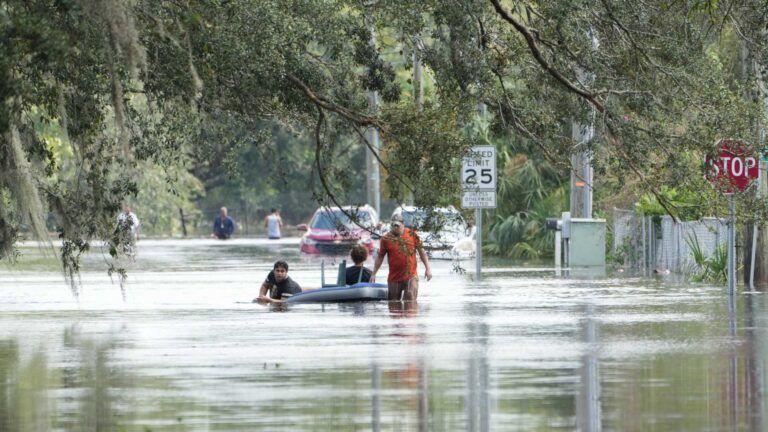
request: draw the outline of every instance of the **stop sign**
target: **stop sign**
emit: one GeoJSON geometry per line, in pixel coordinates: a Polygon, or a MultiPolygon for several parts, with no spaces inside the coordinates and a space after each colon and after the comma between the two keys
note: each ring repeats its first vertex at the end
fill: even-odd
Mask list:
{"type": "Polygon", "coordinates": [[[752,150],[745,141],[738,139],[720,139],[716,145],[718,153],[715,157],[706,156],[705,177],[717,188],[722,192],[729,193],[744,191],[759,175],[758,159],[752,150]]]}

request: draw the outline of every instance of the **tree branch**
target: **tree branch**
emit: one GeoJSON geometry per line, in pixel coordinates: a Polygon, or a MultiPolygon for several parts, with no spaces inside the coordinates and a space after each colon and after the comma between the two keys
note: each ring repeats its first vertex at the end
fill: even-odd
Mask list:
{"type": "Polygon", "coordinates": [[[336,104],[330,101],[323,96],[318,94],[300,79],[291,73],[286,73],[287,78],[299,87],[313,103],[324,109],[335,113],[360,126],[373,126],[383,130],[383,124],[375,117],[363,115],[336,104]]]}
{"type": "MultiPolygon", "coordinates": [[[[320,181],[323,189],[335,206],[356,225],[362,229],[372,234],[377,234],[368,227],[364,226],[358,222],[359,218],[357,214],[348,213],[339,202],[336,196],[332,191],[325,177],[321,161],[322,145],[321,132],[325,117],[322,109],[318,104],[317,108],[318,112],[318,118],[315,129],[316,148],[315,149],[315,163],[320,181]]],[[[343,233],[346,226],[338,227],[339,231],[343,233]]]]}
{"type": "Polygon", "coordinates": [[[575,93],[587,101],[599,111],[604,112],[606,107],[592,94],[586,90],[577,86],[565,77],[551,65],[543,56],[534,37],[529,28],[518,21],[503,9],[498,0],[490,0],[496,11],[502,18],[513,26],[525,39],[532,54],[541,67],[542,67],[557,81],[569,90],[575,93]]]}

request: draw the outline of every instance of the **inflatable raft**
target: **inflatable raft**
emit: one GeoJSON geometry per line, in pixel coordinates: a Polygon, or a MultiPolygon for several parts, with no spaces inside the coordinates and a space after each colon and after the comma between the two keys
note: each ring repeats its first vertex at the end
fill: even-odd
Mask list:
{"type": "Polygon", "coordinates": [[[321,263],[321,270],[322,288],[306,291],[283,298],[285,303],[323,303],[346,302],[388,300],[388,288],[386,284],[363,282],[359,282],[353,285],[346,285],[346,259],[339,264],[336,284],[330,285],[325,284],[324,262],[321,263]]]}
{"type": "Polygon", "coordinates": [[[350,286],[326,286],[322,288],[303,292],[284,299],[284,303],[324,303],[343,302],[388,300],[388,290],[387,285],[376,283],[358,283],[350,286]]]}

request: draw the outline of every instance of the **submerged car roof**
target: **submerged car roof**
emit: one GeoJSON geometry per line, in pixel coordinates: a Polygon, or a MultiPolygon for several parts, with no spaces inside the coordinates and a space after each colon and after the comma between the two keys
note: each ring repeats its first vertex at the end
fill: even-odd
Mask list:
{"type": "Polygon", "coordinates": [[[338,211],[342,210],[346,211],[358,209],[356,210],[367,210],[365,211],[375,210],[370,205],[366,204],[365,205],[359,206],[349,205],[340,207],[336,206],[322,206],[317,209],[316,212],[321,211],[338,211]]]}
{"type": "MultiPolygon", "coordinates": [[[[429,209],[422,207],[411,206],[405,205],[401,205],[396,207],[392,214],[395,214],[403,212],[407,212],[411,213],[419,211],[426,211],[429,209]]],[[[456,208],[452,206],[446,207],[437,207],[430,209],[435,212],[446,213],[460,213],[456,208]]]]}

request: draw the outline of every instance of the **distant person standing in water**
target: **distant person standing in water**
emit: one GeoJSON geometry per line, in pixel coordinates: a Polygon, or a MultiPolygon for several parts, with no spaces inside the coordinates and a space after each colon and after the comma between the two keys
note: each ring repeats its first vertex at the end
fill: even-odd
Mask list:
{"type": "Polygon", "coordinates": [[[213,226],[213,231],[212,236],[222,240],[230,238],[234,232],[235,228],[234,220],[228,216],[226,207],[221,207],[219,216],[215,218],[213,226]]]}
{"type": "Polygon", "coordinates": [[[269,239],[281,239],[281,228],[283,224],[281,217],[278,210],[276,208],[272,208],[269,215],[265,217],[264,225],[267,229],[269,239]]]}
{"type": "Polygon", "coordinates": [[[134,212],[133,214],[131,207],[127,205],[124,205],[123,212],[118,215],[118,228],[121,233],[125,233],[128,235],[131,242],[135,242],[139,240],[140,234],[140,223],[138,218],[134,212]]]}
{"type": "Polygon", "coordinates": [[[135,258],[137,251],[137,245],[140,235],[140,223],[138,218],[134,212],[133,214],[131,207],[127,205],[124,205],[123,210],[117,217],[117,228],[116,232],[119,238],[121,251],[128,257],[135,258]]]}

